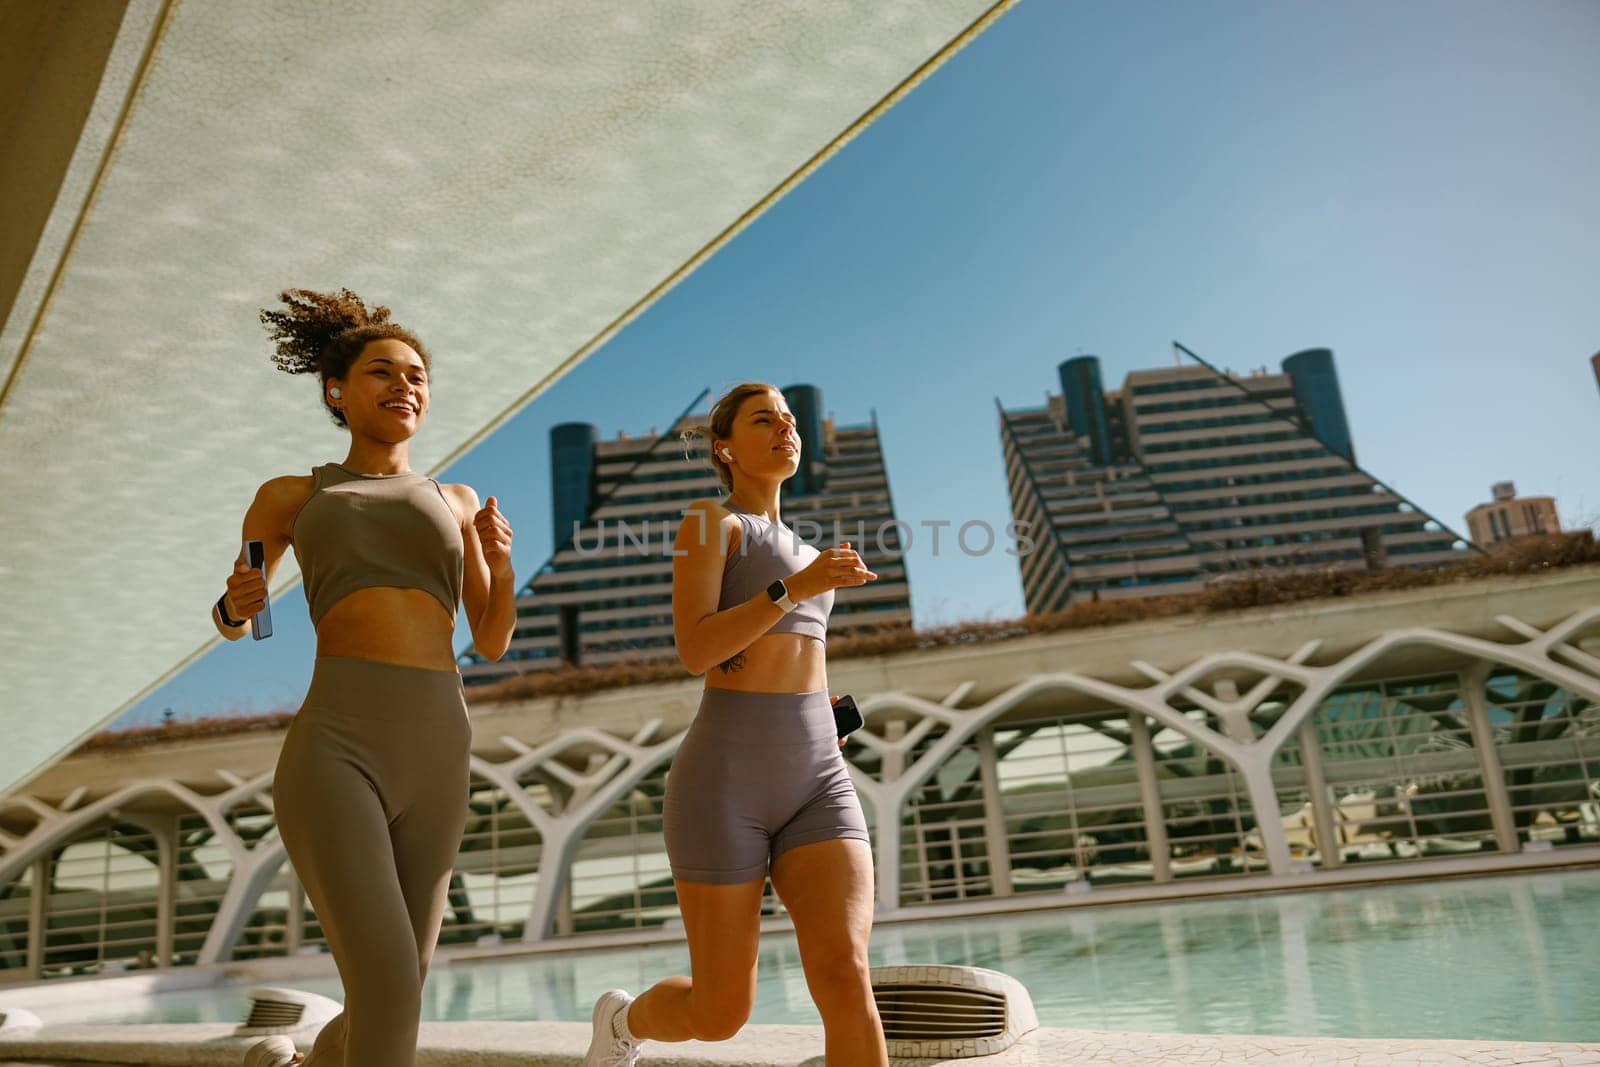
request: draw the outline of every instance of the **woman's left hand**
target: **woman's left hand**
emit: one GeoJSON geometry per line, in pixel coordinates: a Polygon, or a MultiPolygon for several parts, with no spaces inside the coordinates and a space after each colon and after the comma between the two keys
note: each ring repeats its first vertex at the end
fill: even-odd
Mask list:
{"type": "Polygon", "coordinates": [[[496,497],[491,495],[474,517],[474,525],[480,541],[483,557],[491,572],[492,577],[507,579],[512,577],[510,554],[512,539],[512,530],[503,514],[498,509],[496,497]]]}
{"type": "MultiPolygon", "coordinates": [[[[840,737],[838,741],[838,745],[841,749],[845,747],[848,739],[848,734],[844,737],[840,737]]],[[[839,696],[830,696],[830,705],[837,703],[840,698],[839,696]]]]}

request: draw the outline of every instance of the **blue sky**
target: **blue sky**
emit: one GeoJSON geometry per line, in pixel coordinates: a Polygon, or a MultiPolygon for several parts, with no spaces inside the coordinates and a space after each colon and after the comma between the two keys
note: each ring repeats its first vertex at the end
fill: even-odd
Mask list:
{"type": "MultiPolygon", "coordinates": [[[[1133,369],[1170,364],[1173,338],[1214,362],[1242,371],[1315,345],[1333,348],[1360,462],[1456,528],[1495,480],[1514,479],[1523,494],[1552,494],[1569,526],[1600,522],[1600,395],[1587,358],[1600,347],[1600,63],[1600,2],[1576,0],[1320,3],[1024,1],[674,290],[443,476],[496,496],[516,530],[514,565],[525,578],[550,552],[548,428],[561,421],[593,421],[605,436],[661,428],[700,391],[746,378],[815,384],[841,424],[879,419],[896,507],[905,521],[983,519],[1000,529],[1009,516],[993,407],[1040,404],[1062,358],[1098,354],[1108,388],[1133,369]]],[[[218,647],[120,720],[295,708],[309,679],[315,642],[299,591],[274,603],[275,638],[218,647]]],[[[1016,559],[999,551],[974,559],[918,537],[907,560],[919,625],[1021,613],[1016,559]]],[[[439,353],[434,405],[448,403],[448,353],[439,353]]]]}

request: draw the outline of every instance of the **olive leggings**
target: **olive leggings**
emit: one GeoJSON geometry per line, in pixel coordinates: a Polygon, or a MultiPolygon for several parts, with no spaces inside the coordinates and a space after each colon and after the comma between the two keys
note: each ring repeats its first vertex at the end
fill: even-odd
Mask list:
{"type": "Polygon", "coordinates": [[[276,770],[273,793],[279,835],[331,948],[345,992],[344,1011],[321,1029],[306,1067],[413,1067],[421,1006],[421,988],[437,939],[467,809],[470,731],[459,673],[343,657],[317,657],[309,691],[286,736],[276,770]]]}

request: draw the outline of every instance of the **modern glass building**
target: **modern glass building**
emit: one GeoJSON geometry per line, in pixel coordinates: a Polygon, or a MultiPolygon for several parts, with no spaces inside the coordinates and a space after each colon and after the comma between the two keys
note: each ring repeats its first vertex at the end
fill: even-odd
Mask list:
{"type": "Polygon", "coordinates": [[[1437,565],[1459,559],[1460,539],[1357,465],[1331,350],[1311,348],[1284,359],[1281,373],[1224,374],[1204,365],[1133,371],[1117,391],[1102,391],[1097,357],[1080,355],[1059,365],[1061,392],[1037,408],[999,410],[1000,432],[1014,519],[1028,523],[1036,547],[1020,561],[1026,605],[1031,612],[1058,611],[1077,601],[1195,591],[1217,576],[1248,570],[1437,565]]]}
{"type": "MultiPolygon", "coordinates": [[[[686,445],[681,433],[706,423],[707,414],[690,411],[675,419],[666,431],[602,439],[597,427],[584,423],[564,423],[551,428],[552,500],[555,552],[518,593],[515,635],[504,658],[492,664],[469,652],[459,660],[466,685],[483,685],[525,672],[669,658],[674,655],[671,614],[671,548],[684,508],[696,498],[724,496],[701,437],[686,445]]],[[[782,517],[806,542],[818,545],[848,539],[880,577],[866,586],[837,590],[829,633],[911,623],[910,591],[876,419],[860,425],[839,425],[824,412],[821,389],[804,383],[783,389],[803,441],[801,469],[784,487],[782,517]]]]}

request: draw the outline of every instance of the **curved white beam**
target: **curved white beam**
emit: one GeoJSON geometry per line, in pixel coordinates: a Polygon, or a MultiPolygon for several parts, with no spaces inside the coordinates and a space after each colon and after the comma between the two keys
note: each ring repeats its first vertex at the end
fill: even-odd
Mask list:
{"type": "MultiPolygon", "coordinates": [[[[1010,0],[877,0],[869,4],[798,4],[768,0],[576,0],[456,6],[449,18],[410,0],[312,6],[283,0],[133,0],[79,152],[0,338],[0,731],[0,794],[156,687],[217,641],[206,614],[236,551],[240,517],[261,481],[326,461],[344,448],[306,381],[291,382],[274,370],[255,311],[284,286],[349,287],[391,306],[432,348],[439,386],[412,464],[436,473],[530,401],[733,236],[993,19],[1010,0]],[[93,670],[62,668],[77,649],[93,658],[93,670]],[[86,604],[95,614],[92,644],[82,628],[86,604]]],[[[277,577],[276,594],[298,581],[291,561],[277,577]]]]}
{"type": "MultiPolygon", "coordinates": [[[[888,912],[899,908],[901,823],[908,799],[967,739],[1041,693],[1057,690],[1091,695],[1132,716],[1144,715],[1181,733],[1236,767],[1247,783],[1263,848],[1273,874],[1292,874],[1287,841],[1278,811],[1270,767],[1279,749],[1335,690],[1368,670],[1386,654],[1413,646],[1445,650],[1469,660],[1468,678],[1482,679],[1493,663],[1512,667],[1600,704],[1600,672],[1571,667],[1574,637],[1600,623],[1600,606],[1577,611],[1543,631],[1508,616],[1502,623],[1521,640],[1503,643],[1429,628],[1404,628],[1385,633],[1323,666],[1306,664],[1309,645],[1283,659],[1239,650],[1204,654],[1149,687],[1130,688],[1071,671],[1029,676],[973,708],[958,706],[973,687],[964,682],[942,702],[902,692],[877,693],[861,701],[868,718],[893,710],[916,721],[896,739],[862,731],[858,740],[898,770],[882,781],[851,765],[857,789],[874,810],[879,908],[888,912]],[[1188,718],[1169,703],[1173,696],[1195,692],[1197,680],[1231,667],[1297,683],[1304,688],[1263,735],[1239,742],[1188,718]],[[905,758],[939,725],[946,732],[913,763],[905,758]]],[[[684,734],[652,742],[661,722],[652,718],[626,739],[583,726],[536,746],[506,737],[512,756],[500,763],[473,756],[472,773],[501,787],[541,836],[541,870],[524,935],[529,941],[549,936],[561,889],[584,833],[594,820],[674,754],[684,734]],[[573,790],[562,812],[547,812],[516,780],[535,767],[564,781],[573,790]],[[561,759],[574,748],[606,753],[597,764],[580,773],[561,759]]],[[[38,820],[27,832],[0,835],[0,884],[17,879],[36,858],[66,843],[96,821],[152,793],[170,796],[204,817],[232,859],[233,875],[200,955],[201,963],[225,960],[283,860],[282,844],[274,833],[248,849],[227,824],[226,812],[250,800],[270,806],[271,771],[247,778],[223,773],[231,788],[208,797],[172,780],[137,781],[71,811],[24,793],[0,798],[0,810],[19,808],[38,820]]],[[[1243,697],[1222,703],[1208,696],[1208,705],[1251,712],[1275,688],[1256,684],[1243,697]]]]}

